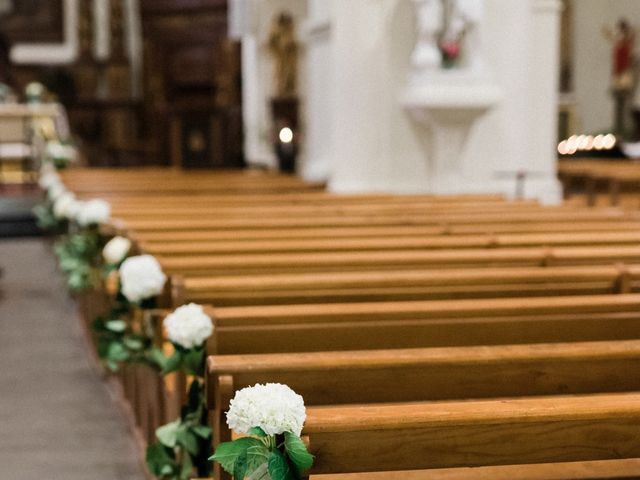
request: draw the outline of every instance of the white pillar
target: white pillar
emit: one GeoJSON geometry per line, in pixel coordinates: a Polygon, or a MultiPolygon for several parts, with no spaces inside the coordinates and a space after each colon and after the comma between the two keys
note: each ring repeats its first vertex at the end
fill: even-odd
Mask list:
{"type": "Polygon", "coordinates": [[[545,202],[556,203],[561,200],[561,186],[557,179],[557,117],[559,70],[560,19],[562,4],[560,0],[533,0],[531,5],[532,13],[532,37],[529,67],[529,79],[528,86],[530,98],[529,123],[536,126],[534,134],[529,136],[525,169],[534,172],[539,172],[537,176],[526,181],[525,195],[538,198],[545,202]]]}
{"type": "Polygon", "coordinates": [[[263,68],[260,59],[260,43],[254,32],[242,36],[242,56],[241,60],[243,80],[242,85],[242,103],[244,130],[244,154],[248,164],[257,164],[275,166],[275,156],[271,149],[269,139],[270,132],[269,130],[267,104],[268,100],[264,86],[263,68]]]}
{"type": "Polygon", "coordinates": [[[110,9],[109,0],[93,0],[93,7],[92,11],[93,15],[93,52],[94,58],[101,61],[105,61],[109,58],[111,46],[110,25],[110,9]]]}
{"type": "Polygon", "coordinates": [[[332,42],[330,2],[326,0],[308,0],[308,16],[304,26],[306,45],[305,65],[308,79],[304,125],[305,133],[304,138],[305,154],[301,169],[302,176],[308,181],[326,181],[330,174],[330,167],[332,124],[331,120],[332,112],[331,102],[332,96],[332,42]]]}
{"type": "Polygon", "coordinates": [[[331,99],[333,124],[330,189],[343,192],[387,190],[391,171],[389,146],[388,102],[393,95],[388,86],[391,74],[386,63],[389,27],[388,14],[397,2],[393,0],[334,0],[332,4],[334,22],[332,26],[333,51],[332,74],[333,98],[331,99]]]}

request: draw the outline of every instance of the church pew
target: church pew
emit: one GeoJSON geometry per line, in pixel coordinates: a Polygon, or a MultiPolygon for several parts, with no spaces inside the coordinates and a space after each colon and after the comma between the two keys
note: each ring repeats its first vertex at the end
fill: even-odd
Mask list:
{"type": "Polygon", "coordinates": [[[411,480],[534,480],[611,480],[636,479],[640,477],[640,459],[631,459],[591,461],[581,462],[565,462],[483,467],[470,467],[443,469],[430,469],[427,473],[427,479],[424,471],[374,472],[368,472],[364,474],[338,474],[314,475],[310,478],[317,480],[387,480],[394,479],[411,480]]]}
{"type": "Polygon", "coordinates": [[[240,253],[281,252],[300,252],[390,250],[412,249],[423,250],[449,250],[467,248],[494,248],[532,246],[631,245],[640,244],[640,230],[624,232],[591,232],[544,234],[510,234],[447,236],[411,236],[350,238],[251,240],[160,242],[140,241],[140,249],[152,254],[161,256],[172,255],[184,255],[240,253]]]}
{"type": "MultiPolygon", "coordinates": [[[[584,235],[595,233],[640,232],[640,221],[613,220],[600,222],[541,222],[533,224],[523,223],[502,223],[423,226],[397,226],[390,228],[384,226],[362,227],[336,227],[261,229],[257,230],[239,229],[218,230],[214,229],[188,229],[176,231],[151,230],[143,231],[117,232],[128,236],[133,240],[140,242],[168,243],[192,241],[257,240],[298,239],[366,238],[370,237],[387,238],[399,237],[446,236],[505,234],[547,234],[580,233],[584,235]]],[[[116,233],[112,228],[112,234],[116,233]]]]}
{"type": "Polygon", "coordinates": [[[277,273],[382,270],[479,267],[594,265],[637,262],[640,257],[640,247],[633,245],[620,246],[602,245],[597,246],[541,247],[523,247],[480,249],[434,250],[430,251],[410,250],[326,252],[257,253],[213,255],[157,255],[164,270],[170,274],[181,274],[187,276],[231,275],[277,273]]]}
{"type": "MultiPolygon", "coordinates": [[[[378,405],[311,407],[307,409],[307,417],[303,433],[316,460],[309,474],[354,473],[482,466],[608,460],[640,457],[640,438],[637,434],[640,423],[640,392],[626,393],[498,399],[469,401],[424,402],[378,405]]],[[[423,479],[430,478],[425,470],[423,479]]]]}
{"type": "MultiPolygon", "coordinates": [[[[416,199],[411,202],[392,202],[388,201],[359,203],[349,203],[342,205],[310,205],[306,204],[278,205],[227,206],[221,205],[158,205],[154,204],[118,206],[113,207],[113,215],[130,219],[141,218],[166,218],[191,216],[202,217],[264,217],[284,215],[293,216],[307,216],[368,215],[380,216],[393,214],[424,213],[462,213],[470,211],[489,212],[516,212],[540,207],[536,201],[501,202],[477,200],[473,202],[462,202],[458,201],[434,203],[430,201],[422,201],[416,199]]],[[[547,212],[576,210],[572,207],[561,206],[543,208],[547,212]]]]}
{"type": "MultiPolygon", "coordinates": [[[[522,299],[465,301],[451,302],[402,302],[381,304],[377,315],[368,314],[378,304],[369,304],[358,313],[355,305],[345,305],[343,316],[339,305],[326,305],[327,309],[335,311],[333,316],[319,316],[314,312],[326,306],[293,306],[290,318],[285,316],[282,308],[261,307],[265,314],[254,318],[257,308],[206,308],[214,323],[214,333],[207,343],[208,353],[214,355],[412,348],[445,346],[493,345],[638,339],[640,334],[640,295],[560,298],[556,299],[535,298],[523,305],[522,299]]],[[[168,380],[160,380],[157,373],[143,366],[137,366],[125,372],[125,385],[144,437],[152,439],[157,426],[172,420],[179,411],[184,392],[184,378],[178,376],[168,380]]],[[[163,316],[160,311],[148,313],[155,328],[159,347],[164,341],[161,320],[163,316]]]]}
{"type": "Polygon", "coordinates": [[[634,293],[640,291],[640,265],[621,266],[604,265],[599,266],[545,267],[527,267],[429,270],[345,272],[276,274],[225,276],[181,277],[176,275],[172,279],[173,305],[191,302],[212,304],[218,307],[228,306],[388,301],[541,296],[579,295],[617,293],[634,293]]]}
{"type": "Polygon", "coordinates": [[[442,346],[489,345],[633,339],[640,337],[640,294],[610,295],[484,299],[445,301],[354,303],[337,304],[210,308],[209,313],[215,324],[214,334],[208,343],[209,354],[272,353],[429,347],[442,346]]]}
{"type": "Polygon", "coordinates": [[[634,221],[640,218],[636,212],[625,212],[613,209],[603,210],[590,210],[570,209],[564,210],[525,209],[516,211],[504,212],[497,211],[484,213],[480,212],[434,213],[398,214],[374,216],[368,215],[306,216],[289,218],[285,215],[269,217],[227,218],[218,218],[213,211],[210,217],[190,216],[183,218],[148,218],[116,219],[120,227],[136,231],[159,230],[210,229],[246,229],[308,227],[306,228],[329,227],[384,226],[431,225],[478,224],[517,222],[522,223],[582,221],[602,222],[614,219],[634,221]]]}
{"type": "Polygon", "coordinates": [[[207,357],[207,407],[212,413],[215,444],[230,440],[231,434],[225,422],[225,414],[236,390],[259,383],[273,382],[286,384],[305,398],[305,406],[466,399],[635,391],[640,391],[640,377],[628,374],[640,368],[640,340],[612,342],[568,343],[413,349],[254,355],[219,355],[207,357]]]}

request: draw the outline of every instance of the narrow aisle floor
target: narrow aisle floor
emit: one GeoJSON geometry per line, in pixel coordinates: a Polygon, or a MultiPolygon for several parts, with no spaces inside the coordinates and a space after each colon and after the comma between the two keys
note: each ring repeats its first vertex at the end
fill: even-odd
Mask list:
{"type": "Polygon", "coordinates": [[[53,255],[44,241],[35,239],[0,240],[0,267],[3,271],[0,285],[0,480],[137,480],[143,477],[127,427],[116,406],[111,400],[106,386],[91,368],[74,305],[67,295],[55,267],[53,255]]]}

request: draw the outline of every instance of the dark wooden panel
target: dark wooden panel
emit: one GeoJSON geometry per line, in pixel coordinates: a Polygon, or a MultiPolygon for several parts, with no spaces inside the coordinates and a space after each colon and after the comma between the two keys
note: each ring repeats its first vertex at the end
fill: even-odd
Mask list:
{"type": "Polygon", "coordinates": [[[63,41],[63,0],[13,0],[11,10],[6,14],[0,17],[0,29],[7,34],[13,43],[59,42],[63,41]]]}
{"type": "Polygon", "coordinates": [[[242,132],[240,80],[240,46],[228,39],[227,0],[150,0],[142,3],[143,32],[145,43],[145,71],[147,124],[153,126],[158,143],[157,151],[164,156],[162,163],[193,168],[233,167],[242,165],[242,132]]]}
{"type": "Polygon", "coordinates": [[[227,0],[142,0],[141,5],[141,11],[145,14],[173,14],[186,13],[200,10],[221,9],[227,9],[227,0]]]}

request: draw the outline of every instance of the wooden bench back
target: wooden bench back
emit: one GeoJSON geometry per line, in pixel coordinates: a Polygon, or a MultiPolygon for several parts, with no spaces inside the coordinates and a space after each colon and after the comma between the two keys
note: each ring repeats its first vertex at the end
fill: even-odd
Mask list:
{"type": "Polygon", "coordinates": [[[310,474],[319,474],[484,466],[633,458],[640,457],[640,437],[636,434],[640,426],[640,393],[540,397],[453,402],[432,402],[378,405],[314,407],[307,409],[307,418],[303,434],[308,438],[310,450],[317,457],[310,474]]]}
{"type": "Polygon", "coordinates": [[[176,305],[188,302],[209,303],[219,307],[226,306],[388,301],[447,299],[462,298],[483,298],[628,293],[640,291],[640,266],[616,266],[604,265],[597,266],[485,268],[465,269],[344,272],[275,274],[173,278],[176,305]]]}
{"type": "Polygon", "coordinates": [[[232,434],[226,426],[224,415],[236,390],[259,383],[284,383],[304,397],[306,406],[419,401],[563,394],[575,394],[632,391],[640,390],[640,377],[628,374],[640,368],[640,340],[611,342],[571,343],[392,350],[251,355],[217,355],[208,357],[206,378],[208,407],[212,412],[215,444],[229,440],[232,434]]]}

